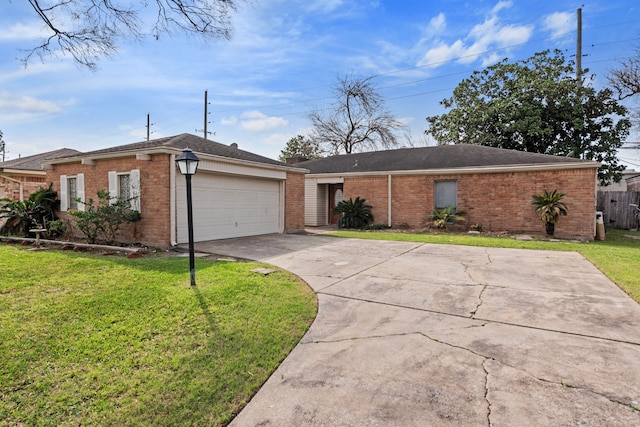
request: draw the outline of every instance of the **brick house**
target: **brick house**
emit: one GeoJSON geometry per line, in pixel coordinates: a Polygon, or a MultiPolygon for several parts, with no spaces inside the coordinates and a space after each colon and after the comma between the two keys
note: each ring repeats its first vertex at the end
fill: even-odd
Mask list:
{"type": "Polygon", "coordinates": [[[6,198],[18,201],[26,200],[31,193],[35,192],[38,188],[48,186],[46,178],[46,173],[42,167],[42,162],[48,160],[78,154],[78,151],[71,149],[65,148],[35,155],[14,159],[0,163],[0,198],[6,198]]]}
{"type": "Polygon", "coordinates": [[[128,236],[122,235],[124,239],[162,248],[188,242],[185,180],[175,165],[175,158],[188,146],[200,159],[198,170],[192,179],[195,241],[201,241],[273,233],[291,232],[304,229],[304,175],[306,170],[238,149],[236,143],[229,146],[188,134],[180,135],[88,152],[44,162],[47,181],[52,183],[61,200],[60,217],[68,218],[68,210],[84,208],[84,204],[75,200],[86,201],[90,198],[96,199],[98,190],[108,190],[111,195],[126,198],[133,198],[132,207],[140,212],[142,220],[134,225],[128,236]]]}
{"type": "Polygon", "coordinates": [[[544,226],[531,206],[532,196],[546,189],[550,191],[556,189],[567,194],[565,199],[569,215],[561,218],[556,226],[556,235],[590,240],[594,238],[597,175],[598,163],[579,159],[501,149],[468,144],[416,148],[409,148],[335,156],[303,162],[296,164],[311,171],[305,178],[305,225],[318,226],[336,223],[338,218],[332,214],[333,207],[341,200],[358,197],[365,198],[373,208],[374,222],[394,227],[403,226],[419,228],[427,225],[427,217],[436,208],[451,206],[465,213],[466,227],[479,223],[486,231],[544,232],[544,226]]]}

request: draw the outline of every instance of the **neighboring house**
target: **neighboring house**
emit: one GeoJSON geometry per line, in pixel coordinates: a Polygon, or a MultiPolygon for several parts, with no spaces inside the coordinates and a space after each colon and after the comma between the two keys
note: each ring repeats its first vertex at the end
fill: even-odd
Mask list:
{"type": "Polygon", "coordinates": [[[46,174],[42,167],[42,162],[48,160],[80,153],[75,150],[63,148],[58,150],[11,160],[0,163],[0,198],[8,198],[13,200],[20,201],[27,199],[29,195],[37,190],[41,187],[47,187],[46,174]]]}
{"type": "Polygon", "coordinates": [[[640,172],[633,170],[626,169],[622,173],[622,177],[620,182],[616,183],[612,183],[608,185],[604,186],[598,185],[598,191],[616,192],[621,191],[639,191],[637,190],[633,190],[629,188],[630,182],[637,182],[637,180],[640,176],[640,172]],[[634,181],[634,177],[636,180],[634,181]]]}
{"type": "Polygon", "coordinates": [[[418,148],[409,148],[335,156],[303,162],[296,165],[310,170],[305,179],[305,225],[318,226],[335,223],[338,218],[331,212],[340,200],[358,197],[365,198],[373,208],[374,222],[395,227],[423,227],[427,225],[429,215],[434,209],[450,206],[465,213],[467,227],[478,223],[486,231],[543,232],[544,226],[531,205],[532,196],[545,190],[565,192],[569,215],[561,218],[556,226],[556,235],[593,239],[595,227],[596,187],[598,163],[579,159],[501,149],[469,144],[460,144],[418,148]]]}
{"type": "Polygon", "coordinates": [[[201,241],[273,233],[292,232],[304,229],[304,175],[306,170],[238,149],[236,143],[229,146],[188,134],[180,135],[89,152],[46,162],[47,181],[53,182],[61,200],[61,217],[67,217],[66,211],[75,209],[82,210],[89,199],[97,200],[97,192],[102,189],[109,191],[112,196],[134,199],[132,207],[140,212],[142,220],[135,225],[134,241],[153,246],[164,247],[188,242],[186,194],[185,179],[175,165],[175,158],[188,146],[201,159],[196,175],[192,177],[193,198],[194,236],[196,241],[201,241]]]}

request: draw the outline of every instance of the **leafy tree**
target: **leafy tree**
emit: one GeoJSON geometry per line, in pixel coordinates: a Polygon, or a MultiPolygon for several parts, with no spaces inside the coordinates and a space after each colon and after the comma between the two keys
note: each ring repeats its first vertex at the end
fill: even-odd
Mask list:
{"type": "Polygon", "coordinates": [[[175,31],[200,35],[206,38],[231,38],[230,14],[242,0],[154,0],[144,1],[124,0],[120,2],[114,2],[110,0],[28,0],[35,14],[45,25],[49,33],[37,46],[30,50],[23,62],[27,63],[34,54],[42,57],[46,54],[56,54],[71,55],[77,63],[95,70],[97,58],[107,57],[116,52],[118,39],[132,38],[140,39],[149,34],[158,40],[162,34],[171,34],[175,31]]]}
{"type": "Polygon", "coordinates": [[[4,225],[0,229],[0,234],[10,234],[28,236],[30,229],[39,228],[48,228],[49,223],[56,219],[55,212],[57,205],[57,194],[52,188],[52,184],[47,188],[41,187],[36,191],[30,195],[28,199],[23,201],[17,201],[10,199],[0,199],[0,218],[6,218],[4,225]]]}
{"type": "Polygon", "coordinates": [[[141,219],[139,212],[135,210],[130,210],[131,204],[129,200],[110,196],[109,192],[105,190],[99,190],[97,193],[98,198],[97,202],[91,198],[86,202],[84,211],[69,211],[69,214],[76,220],[76,226],[86,237],[88,242],[93,244],[100,241],[109,244],[116,242],[118,233],[122,224],[136,222],[141,219]]]}
{"type": "Polygon", "coordinates": [[[310,136],[311,140],[331,154],[349,153],[393,147],[398,144],[395,133],[404,128],[403,124],[392,116],[386,109],[383,99],[372,85],[371,78],[358,79],[347,76],[338,78],[338,84],[334,89],[335,101],[333,106],[325,113],[318,111],[311,113],[309,117],[313,126],[310,136]]]}
{"type": "Polygon", "coordinates": [[[372,206],[365,204],[366,200],[356,196],[355,200],[351,199],[339,202],[337,206],[334,209],[334,213],[343,215],[339,219],[337,224],[339,228],[364,228],[373,221],[373,216],[371,212],[372,206]]]}
{"type": "Polygon", "coordinates": [[[298,136],[291,138],[287,143],[284,149],[282,149],[279,158],[280,161],[285,162],[289,158],[293,158],[297,157],[307,159],[314,159],[322,157],[322,152],[317,142],[312,141],[299,134],[298,136]]]}
{"type": "Polygon", "coordinates": [[[446,114],[428,117],[429,128],[426,132],[434,137],[440,144],[457,143],[469,143],[516,150],[587,159],[603,163],[598,173],[601,183],[618,182],[625,167],[618,163],[616,153],[629,133],[630,121],[626,118],[627,109],[612,98],[613,93],[609,88],[599,91],[576,83],[573,62],[566,62],[562,53],[557,50],[551,54],[547,50],[522,61],[511,63],[506,59],[481,71],[476,71],[455,88],[452,97],[441,101],[442,105],[451,110],[446,114]]]}

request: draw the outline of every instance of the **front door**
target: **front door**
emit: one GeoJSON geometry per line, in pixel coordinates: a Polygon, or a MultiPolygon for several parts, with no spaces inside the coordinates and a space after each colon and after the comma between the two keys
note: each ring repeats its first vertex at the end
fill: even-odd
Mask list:
{"type": "Polygon", "coordinates": [[[334,209],[343,199],[343,183],[337,184],[329,184],[329,212],[328,216],[329,220],[329,224],[336,224],[341,215],[334,213],[334,209]]]}

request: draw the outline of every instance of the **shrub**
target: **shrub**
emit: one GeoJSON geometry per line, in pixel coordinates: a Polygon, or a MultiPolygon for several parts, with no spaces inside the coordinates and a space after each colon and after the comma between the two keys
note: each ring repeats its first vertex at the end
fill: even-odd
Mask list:
{"type": "Polygon", "coordinates": [[[21,235],[27,237],[30,229],[37,228],[48,228],[49,222],[56,220],[55,211],[57,204],[57,194],[52,188],[52,184],[47,188],[41,187],[36,191],[30,195],[28,199],[23,201],[17,201],[10,199],[0,199],[0,218],[6,218],[6,221],[0,230],[0,234],[5,234],[21,235]]]}
{"type": "Polygon", "coordinates": [[[451,206],[444,208],[436,208],[428,217],[429,220],[432,221],[432,226],[436,228],[446,228],[446,224],[453,224],[463,222],[466,220],[463,211],[457,211],[451,206]]]}
{"type": "Polygon", "coordinates": [[[338,214],[342,214],[337,224],[339,228],[363,228],[373,221],[373,216],[371,212],[372,206],[365,204],[366,200],[356,196],[356,200],[348,199],[350,200],[340,202],[334,209],[334,213],[338,214]]]}
{"type": "MultiPolygon", "coordinates": [[[[118,232],[122,224],[136,222],[141,219],[139,212],[135,210],[131,210],[130,200],[113,197],[105,190],[99,190],[97,193],[98,198],[97,202],[90,198],[85,204],[85,211],[69,211],[69,214],[76,220],[76,226],[86,237],[89,243],[103,242],[107,244],[112,244],[116,241],[118,232]]],[[[78,203],[83,203],[79,199],[78,203]]]]}

